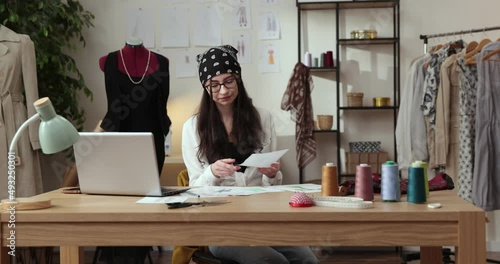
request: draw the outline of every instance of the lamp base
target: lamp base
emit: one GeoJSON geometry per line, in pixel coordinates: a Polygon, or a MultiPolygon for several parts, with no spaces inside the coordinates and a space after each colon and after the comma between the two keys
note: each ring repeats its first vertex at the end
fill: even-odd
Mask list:
{"type": "Polygon", "coordinates": [[[1,206],[3,210],[11,210],[11,206],[15,206],[15,210],[17,211],[22,210],[36,210],[50,208],[51,206],[51,200],[49,199],[48,199],[28,197],[26,198],[16,198],[16,200],[12,201],[9,199],[5,199],[1,201],[1,206]]]}

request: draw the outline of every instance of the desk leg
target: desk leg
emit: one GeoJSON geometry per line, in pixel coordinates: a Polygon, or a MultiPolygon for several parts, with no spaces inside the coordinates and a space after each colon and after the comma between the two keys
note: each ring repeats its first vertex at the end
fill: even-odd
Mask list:
{"type": "Polygon", "coordinates": [[[443,260],[442,247],[420,247],[420,263],[427,264],[442,264],[443,260]]]}
{"type": "Polygon", "coordinates": [[[1,246],[0,247],[0,264],[10,264],[10,256],[8,254],[9,248],[1,246]]]}
{"type": "Polygon", "coordinates": [[[485,263],[486,259],[486,239],[485,216],[484,212],[480,213],[466,212],[462,212],[459,217],[458,238],[458,247],[456,247],[455,258],[457,264],[480,263],[485,263]]]}
{"type": "Polygon", "coordinates": [[[61,246],[60,249],[60,263],[85,264],[84,263],[84,256],[83,247],[73,246],[61,246]]]}

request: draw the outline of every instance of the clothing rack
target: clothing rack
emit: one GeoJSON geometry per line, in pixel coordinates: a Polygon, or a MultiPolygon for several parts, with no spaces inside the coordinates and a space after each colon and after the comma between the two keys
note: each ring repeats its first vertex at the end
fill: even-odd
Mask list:
{"type": "Polygon", "coordinates": [[[487,27],[479,29],[474,29],[458,31],[445,33],[441,33],[428,35],[420,35],[420,39],[423,39],[424,43],[424,53],[428,51],[427,50],[428,39],[432,38],[443,37],[458,35],[470,34],[480,32],[492,31],[496,30],[500,30],[500,26],[496,26],[498,27],[487,27]]]}
{"type": "MultiPolygon", "coordinates": [[[[474,29],[458,31],[443,33],[424,35],[420,35],[420,39],[424,40],[424,53],[428,52],[427,51],[428,39],[441,37],[445,37],[457,35],[462,35],[475,33],[480,32],[485,32],[489,31],[500,30],[500,26],[495,27],[487,27],[479,29],[474,29]]],[[[406,261],[420,259],[420,253],[408,254],[410,255],[403,256],[403,263],[406,263],[406,261]]],[[[446,261],[450,260],[449,256],[455,254],[449,250],[444,249],[443,251],[444,259],[445,263],[455,263],[446,261]]],[[[486,263],[493,263],[500,264],[500,261],[491,259],[486,259],[486,263]]]]}

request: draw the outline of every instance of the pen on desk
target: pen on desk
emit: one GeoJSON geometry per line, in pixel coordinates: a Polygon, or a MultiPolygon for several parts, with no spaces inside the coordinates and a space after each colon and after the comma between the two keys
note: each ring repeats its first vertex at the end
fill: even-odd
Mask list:
{"type": "Polygon", "coordinates": [[[184,192],[188,194],[190,195],[193,196],[200,198],[200,195],[194,193],[188,190],[184,192]]]}

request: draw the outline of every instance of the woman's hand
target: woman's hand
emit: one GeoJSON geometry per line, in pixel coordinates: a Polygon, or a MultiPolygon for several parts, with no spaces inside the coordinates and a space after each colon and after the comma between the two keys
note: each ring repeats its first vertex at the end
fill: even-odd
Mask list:
{"type": "Polygon", "coordinates": [[[258,171],[270,178],[274,178],[279,170],[280,170],[280,164],[279,162],[275,162],[271,164],[271,167],[266,167],[258,168],[258,171]]]}
{"type": "Polygon", "coordinates": [[[214,176],[219,177],[231,176],[233,173],[240,169],[240,165],[234,166],[233,164],[235,161],[235,159],[227,158],[228,159],[224,159],[218,160],[211,165],[211,169],[214,176]]]}

